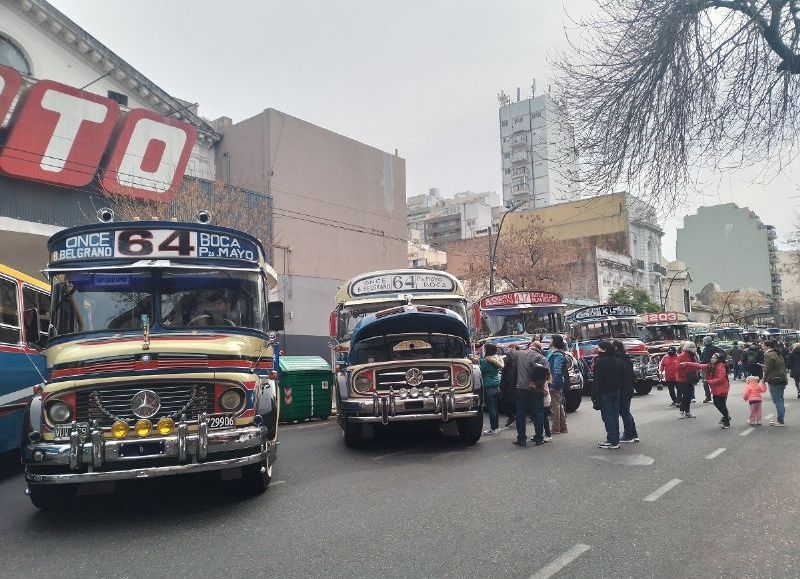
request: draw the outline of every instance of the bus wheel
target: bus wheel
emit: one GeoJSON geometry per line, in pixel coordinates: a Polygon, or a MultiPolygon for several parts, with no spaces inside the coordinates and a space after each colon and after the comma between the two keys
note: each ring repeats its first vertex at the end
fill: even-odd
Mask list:
{"type": "Polygon", "coordinates": [[[67,508],[71,503],[77,491],[77,485],[73,484],[53,485],[47,485],[29,484],[28,487],[30,498],[35,507],[44,510],[55,510],[67,508]]]}
{"type": "Polygon", "coordinates": [[[361,446],[362,442],[362,424],[350,422],[344,419],[344,437],[345,445],[350,448],[357,448],[361,446]]]}
{"type": "Polygon", "coordinates": [[[652,382],[641,381],[643,382],[637,382],[634,387],[636,394],[641,396],[649,394],[652,389],[652,382]]]}
{"type": "Polygon", "coordinates": [[[577,410],[581,404],[583,396],[583,389],[578,390],[570,390],[566,391],[565,398],[565,410],[567,413],[571,413],[577,410]]]}
{"type": "Polygon", "coordinates": [[[242,480],[245,490],[254,494],[259,494],[266,491],[271,481],[273,468],[268,458],[260,462],[242,467],[242,480]]]}
{"type": "Polygon", "coordinates": [[[483,413],[479,412],[477,416],[468,418],[460,418],[456,421],[458,433],[461,440],[465,443],[471,445],[477,443],[481,436],[483,427],[483,413]]]}

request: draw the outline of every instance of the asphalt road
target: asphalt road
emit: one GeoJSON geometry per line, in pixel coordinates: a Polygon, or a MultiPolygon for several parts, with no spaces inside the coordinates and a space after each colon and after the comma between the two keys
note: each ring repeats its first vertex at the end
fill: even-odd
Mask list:
{"type": "MultiPolygon", "coordinates": [[[[24,482],[18,469],[0,479],[0,577],[140,577],[154,575],[209,577],[469,577],[516,578],[539,577],[615,578],[674,577],[800,577],[799,519],[800,503],[800,399],[787,399],[787,428],[747,428],[747,405],[740,399],[741,383],[735,383],[730,401],[734,428],[721,431],[714,406],[695,404],[696,420],[678,420],[664,390],[633,401],[642,442],[613,451],[599,450],[595,444],[604,438],[600,418],[587,401],[569,420],[570,432],[541,447],[518,448],[511,444],[515,432],[508,430],[468,447],[434,432],[398,432],[357,451],[346,449],[335,421],[284,427],[272,486],[263,496],[246,497],[233,485],[208,476],[155,480],[121,485],[112,493],[81,496],[70,510],[59,513],[38,512],[23,494],[24,482]]],[[[775,413],[771,402],[765,397],[764,416],[775,413]]]]}

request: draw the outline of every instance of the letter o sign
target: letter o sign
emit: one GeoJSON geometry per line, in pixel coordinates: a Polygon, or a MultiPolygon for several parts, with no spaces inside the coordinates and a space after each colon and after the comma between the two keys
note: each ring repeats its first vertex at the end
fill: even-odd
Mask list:
{"type": "Polygon", "coordinates": [[[174,199],[182,181],[196,137],[196,129],[187,123],[142,109],[135,109],[128,114],[118,135],[113,149],[113,153],[106,166],[100,182],[106,192],[152,201],[167,202],[174,199]]]}

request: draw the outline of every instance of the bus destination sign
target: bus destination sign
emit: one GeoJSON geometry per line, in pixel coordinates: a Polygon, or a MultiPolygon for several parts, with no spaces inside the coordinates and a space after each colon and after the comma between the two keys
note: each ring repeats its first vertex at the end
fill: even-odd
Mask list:
{"type": "Polygon", "coordinates": [[[627,305],[601,305],[599,306],[592,306],[580,309],[573,314],[576,321],[598,318],[615,317],[635,317],[637,313],[634,307],[627,305]]]}
{"type": "Polygon", "coordinates": [[[57,240],[50,248],[51,263],[116,259],[158,259],[179,258],[239,260],[257,262],[259,254],[255,243],[249,239],[228,233],[219,233],[181,229],[143,228],[128,229],[80,233],[57,240]]]}
{"type": "Polygon", "coordinates": [[[432,272],[428,273],[399,273],[376,274],[363,277],[352,283],[349,291],[352,296],[364,296],[378,294],[412,292],[453,292],[456,288],[455,283],[451,277],[440,273],[432,272]]]}
{"type": "Polygon", "coordinates": [[[561,304],[563,298],[558,294],[552,292],[534,291],[521,291],[519,292],[508,292],[487,296],[481,299],[480,304],[480,308],[486,308],[519,305],[561,304]]]}

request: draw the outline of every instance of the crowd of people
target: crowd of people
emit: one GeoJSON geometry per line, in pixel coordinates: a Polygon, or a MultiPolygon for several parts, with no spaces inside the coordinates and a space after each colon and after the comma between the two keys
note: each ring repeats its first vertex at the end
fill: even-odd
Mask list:
{"type": "MultiPolygon", "coordinates": [[[[761,425],[762,394],[768,391],[776,409],[776,416],[769,424],[777,428],[785,425],[784,391],[788,384],[787,367],[800,396],[800,343],[789,349],[773,340],[741,348],[736,342],[728,354],[707,338],[700,352],[695,342],[687,341],[678,348],[672,346],[660,361],[659,368],[674,407],[678,409],[680,419],[696,418],[691,409],[697,384],[702,383],[705,396],[703,403],[712,403],[721,415],[719,424],[722,429],[730,429],[731,419],[727,404],[730,388],[729,372],[733,370],[733,380],[745,380],[742,397],[750,406],[749,425],[761,425]]],[[[568,433],[567,418],[564,406],[564,390],[569,386],[569,373],[574,359],[566,353],[567,347],[562,335],[554,335],[546,356],[536,340],[526,351],[510,345],[501,351],[496,344],[487,343],[483,347],[483,356],[479,362],[484,384],[486,405],[490,424],[484,434],[493,435],[499,433],[501,409],[508,416],[505,428],[516,426],[517,434],[513,444],[527,447],[527,419],[532,418],[534,430],[531,440],[537,447],[551,441],[554,435],[568,433]]],[[[622,443],[639,443],[639,436],[631,409],[635,380],[633,364],[620,340],[603,340],[597,346],[597,355],[594,360],[591,396],[594,408],[600,412],[606,436],[598,446],[604,449],[618,449],[622,443]]]]}

